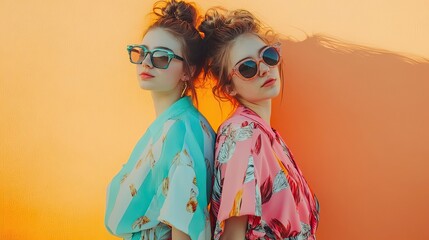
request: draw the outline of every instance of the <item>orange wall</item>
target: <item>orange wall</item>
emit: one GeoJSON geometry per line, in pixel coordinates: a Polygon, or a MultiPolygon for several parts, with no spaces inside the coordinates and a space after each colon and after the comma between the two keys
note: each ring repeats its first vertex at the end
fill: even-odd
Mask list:
{"type": "MultiPolygon", "coordinates": [[[[244,7],[254,12],[277,31],[298,40],[294,42],[283,40],[286,74],[283,102],[274,103],[273,126],[280,130],[293,151],[308,180],[321,201],[321,221],[317,239],[425,239],[429,237],[424,225],[429,212],[427,205],[429,177],[425,173],[429,153],[425,144],[429,136],[427,104],[428,96],[429,63],[422,58],[429,58],[429,18],[425,10],[429,5],[426,1],[358,1],[285,1],[281,0],[253,1],[197,1],[204,9],[212,5],[222,5],[228,8],[244,7]],[[339,42],[327,41],[325,37],[312,36],[316,32],[343,39],[339,42]],[[416,62],[402,56],[413,56],[416,62]],[[381,51],[374,48],[382,48],[390,51],[381,51]]],[[[125,4],[113,1],[22,1],[3,0],[0,5],[0,179],[0,239],[55,239],[59,236],[69,239],[114,239],[103,227],[105,189],[110,179],[127,159],[131,149],[154,117],[150,96],[138,88],[133,66],[128,63],[124,45],[139,41],[152,1],[129,1],[125,4]]],[[[227,106],[222,114],[208,92],[201,92],[200,106],[215,128],[228,113],[227,106]]]]}
{"type": "Polygon", "coordinates": [[[389,52],[348,44],[319,36],[313,36],[299,43],[284,41],[284,50],[286,75],[283,100],[276,99],[274,106],[272,123],[285,137],[304,173],[318,197],[321,204],[321,221],[318,235],[320,239],[429,239],[429,233],[420,230],[426,227],[429,210],[427,203],[429,198],[427,169],[429,169],[429,149],[426,144],[429,136],[429,112],[427,111],[429,82],[429,62],[417,61],[389,52]]]}

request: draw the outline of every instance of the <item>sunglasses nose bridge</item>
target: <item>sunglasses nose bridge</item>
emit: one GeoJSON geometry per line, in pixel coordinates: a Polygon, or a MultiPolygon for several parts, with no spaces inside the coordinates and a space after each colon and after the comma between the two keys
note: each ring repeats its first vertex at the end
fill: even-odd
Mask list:
{"type": "Polygon", "coordinates": [[[147,55],[142,55],[142,60],[141,64],[144,65],[149,66],[151,69],[153,66],[152,59],[152,55],[149,51],[148,53],[145,54],[147,55]]]}
{"type": "Polygon", "coordinates": [[[258,72],[259,76],[264,76],[269,72],[270,68],[270,66],[261,59],[258,62],[257,66],[258,68],[258,72]]]}

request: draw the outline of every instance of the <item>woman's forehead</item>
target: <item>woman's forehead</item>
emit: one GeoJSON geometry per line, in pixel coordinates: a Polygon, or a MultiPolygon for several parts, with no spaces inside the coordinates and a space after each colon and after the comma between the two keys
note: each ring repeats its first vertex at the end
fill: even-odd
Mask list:
{"type": "Polygon", "coordinates": [[[238,36],[231,47],[230,52],[230,59],[232,64],[234,64],[246,58],[258,58],[260,53],[260,51],[265,45],[266,47],[266,43],[263,41],[257,36],[253,34],[244,34],[239,36],[238,36]]]}
{"type": "Polygon", "coordinates": [[[149,50],[160,47],[167,48],[171,50],[176,54],[180,55],[182,54],[181,50],[182,48],[180,39],[179,39],[174,35],[168,31],[162,28],[156,28],[149,30],[145,35],[141,43],[143,45],[147,46],[149,50]]]}

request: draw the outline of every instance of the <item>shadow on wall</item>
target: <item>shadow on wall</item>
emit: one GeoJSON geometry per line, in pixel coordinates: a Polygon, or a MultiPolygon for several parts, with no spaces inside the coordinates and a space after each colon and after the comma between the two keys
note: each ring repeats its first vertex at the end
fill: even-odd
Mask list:
{"type": "Polygon", "coordinates": [[[428,216],[429,184],[429,148],[427,144],[429,136],[429,60],[421,58],[411,58],[387,51],[350,44],[322,36],[312,36],[301,42],[282,40],[282,51],[284,59],[285,81],[283,96],[276,99],[273,105],[272,126],[281,132],[321,204],[321,220],[318,231],[318,240],[352,239],[429,239],[429,232],[425,230],[428,216]]]}

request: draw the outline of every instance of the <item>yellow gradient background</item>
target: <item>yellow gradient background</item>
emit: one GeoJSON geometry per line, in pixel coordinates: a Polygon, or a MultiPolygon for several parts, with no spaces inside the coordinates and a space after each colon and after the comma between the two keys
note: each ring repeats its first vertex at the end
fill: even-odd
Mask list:
{"type": "MultiPolygon", "coordinates": [[[[197,1],[202,10],[214,5],[248,9],[281,34],[286,73],[283,97],[275,100],[272,123],[282,134],[291,148],[308,181],[321,202],[321,220],[317,235],[319,240],[355,239],[428,239],[427,224],[429,192],[428,158],[429,118],[427,107],[429,100],[429,20],[427,0],[354,0],[288,1],[284,0],[248,1],[197,1]]],[[[104,229],[105,190],[109,181],[126,161],[134,145],[154,118],[151,96],[138,87],[134,66],[128,63],[125,45],[138,42],[147,22],[146,14],[151,10],[153,1],[57,1],[1,0],[0,6],[0,239],[116,239],[104,229]]],[[[200,107],[215,129],[228,114],[230,107],[225,104],[222,112],[208,90],[200,91],[200,107]]]]}

